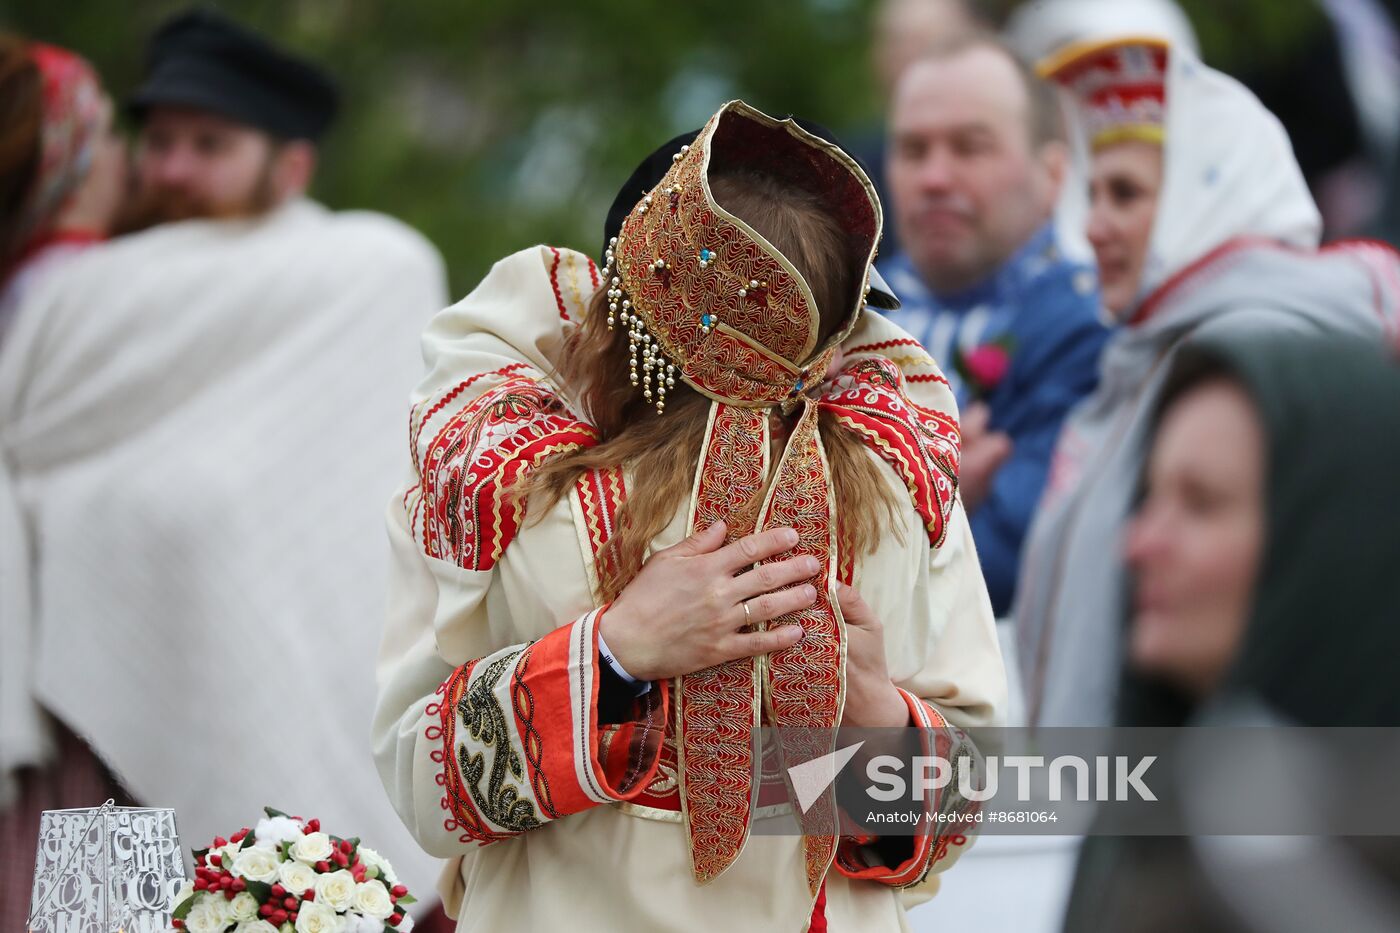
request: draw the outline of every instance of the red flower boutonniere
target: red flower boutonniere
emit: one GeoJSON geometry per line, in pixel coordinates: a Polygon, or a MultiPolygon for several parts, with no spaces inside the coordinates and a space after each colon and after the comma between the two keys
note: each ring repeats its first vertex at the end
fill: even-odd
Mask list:
{"type": "Polygon", "coordinates": [[[991,394],[1000,384],[1010,369],[1014,340],[1009,334],[967,350],[959,348],[954,355],[954,368],[973,398],[983,398],[991,394]]]}

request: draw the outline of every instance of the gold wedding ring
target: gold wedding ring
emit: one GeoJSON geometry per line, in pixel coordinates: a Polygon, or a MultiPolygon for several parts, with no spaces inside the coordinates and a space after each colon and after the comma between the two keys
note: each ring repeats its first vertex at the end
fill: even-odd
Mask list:
{"type": "Polygon", "coordinates": [[[746,625],[752,625],[753,623],[750,609],[747,601],[742,601],[741,605],[744,611],[746,619],[746,625]]]}

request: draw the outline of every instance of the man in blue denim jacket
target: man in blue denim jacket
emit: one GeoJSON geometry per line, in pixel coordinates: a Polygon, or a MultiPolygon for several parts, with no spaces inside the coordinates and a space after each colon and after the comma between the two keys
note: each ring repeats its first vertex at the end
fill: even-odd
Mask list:
{"type": "Polygon", "coordinates": [[[893,219],[905,252],[880,266],[904,306],[890,317],[919,340],[941,364],[957,395],[963,420],[962,493],[995,611],[1001,616],[1011,609],[1022,541],[1046,480],[1051,453],[1065,414],[1097,383],[1097,359],[1108,332],[1098,316],[1099,300],[1094,270],[1062,254],[1052,217],[1068,158],[1054,94],[992,38],[974,35],[940,47],[905,71],[892,102],[887,169],[893,219]]]}

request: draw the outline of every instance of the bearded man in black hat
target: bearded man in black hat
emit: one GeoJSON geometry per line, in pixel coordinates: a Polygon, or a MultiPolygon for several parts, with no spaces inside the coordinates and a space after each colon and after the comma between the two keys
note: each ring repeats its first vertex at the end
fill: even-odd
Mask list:
{"type": "MultiPolygon", "coordinates": [[[[401,429],[401,403],[418,376],[418,333],[446,300],[441,257],[419,234],[382,214],[331,211],[304,196],[337,101],[333,85],[318,69],[215,13],[180,14],[153,36],[146,77],[129,102],[139,126],[136,232],[92,248],[17,311],[0,354],[0,652],[19,660],[0,697],[4,719],[48,737],[44,762],[58,780],[89,747],[138,801],[177,809],[182,833],[194,843],[237,830],[269,803],[352,829],[393,857],[400,877],[415,890],[428,890],[437,871],[404,831],[379,787],[364,734],[373,706],[372,660],[386,594],[380,519],[383,493],[400,478],[399,446],[383,442],[401,429]]],[[[114,790],[102,787],[85,802],[94,805],[114,790]]]]}
{"type": "Polygon", "coordinates": [[[145,79],[128,101],[128,112],[139,127],[134,197],[123,227],[129,231],[182,219],[259,215],[305,192],[314,176],[318,144],[333,122],[340,105],[335,81],[318,67],[278,49],[259,36],[214,13],[200,10],[171,19],[154,35],[148,50],[145,79]]]}

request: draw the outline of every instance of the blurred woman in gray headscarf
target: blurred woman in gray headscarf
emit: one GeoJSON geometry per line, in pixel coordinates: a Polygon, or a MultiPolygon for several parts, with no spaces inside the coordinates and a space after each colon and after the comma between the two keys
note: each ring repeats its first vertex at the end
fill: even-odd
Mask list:
{"type": "MultiPolygon", "coordinates": [[[[1130,727],[1209,725],[1348,727],[1400,726],[1400,689],[1392,673],[1400,637],[1395,621],[1400,601],[1400,524],[1393,487],[1400,470],[1400,362],[1390,349],[1359,339],[1274,335],[1204,339],[1182,349],[1165,381],[1143,477],[1143,498],[1128,529],[1126,557],[1135,578],[1117,724],[1130,727]]],[[[1245,839],[1205,834],[1228,818],[1214,810],[1249,798],[1254,813],[1274,813],[1279,790],[1307,785],[1307,754],[1298,753],[1295,766],[1242,780],[1208,754],[1162,794],[1196,836],[1132,837],[1097,836],[1085,843],[1066,926],[1067,931],[1214,931],[1393,930],[1400,926],[1400,851],[1393,837],[1339,838],[1298,836],[1245,839]]],[[[1363,812],[1368,767],[1348,772],[1347,792],[1310,799],[1314,818],[1338,833],[1355,824],[1345,814],[1363,812]]],[[[1336,773],[1349,758],[1327,756],[1328,785],[1340,787],[1336,773]]],[[[1278,825],[1297,826],[1299,820],[1282,806],[1278,825]]],[[[1367,747],[1368,760],[1382,761],[1385,748],[1367,747]]],[[[1270,731],[1269,742],[1289,737],[1270,731]]]]}

